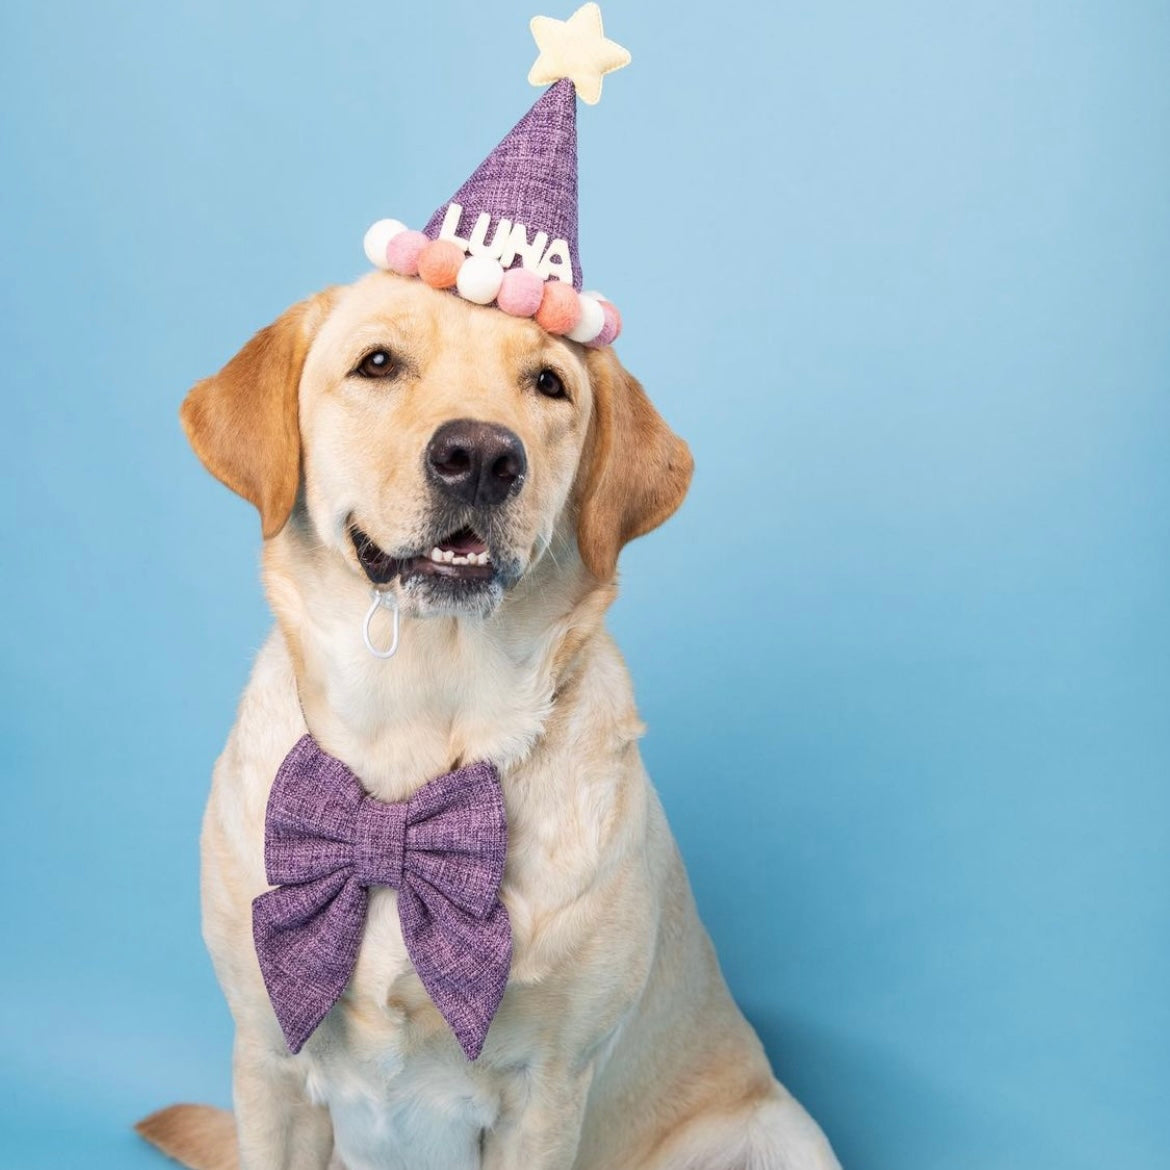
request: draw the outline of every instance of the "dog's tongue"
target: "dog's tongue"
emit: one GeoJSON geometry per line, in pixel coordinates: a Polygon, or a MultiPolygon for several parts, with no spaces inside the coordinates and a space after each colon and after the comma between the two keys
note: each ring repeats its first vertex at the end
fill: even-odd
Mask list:
{"type": "Polygon", "coordinates": [[[469,529],[465,528],[444,539],[437,546],[442,551],[450,551],[458,556],[477,555],[486,551],[486,543],[469,529]]]}

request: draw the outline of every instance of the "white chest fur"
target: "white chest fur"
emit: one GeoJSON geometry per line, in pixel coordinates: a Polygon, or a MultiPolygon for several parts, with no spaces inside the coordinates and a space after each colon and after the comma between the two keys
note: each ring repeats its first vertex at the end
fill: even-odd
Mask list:
{"type": "MultiPolygon", "coordinates": [[[[509,854],[503,894],[513,923],[514,957],[511,984],[479,1062],[467,1063],[413,972],[398,923],[396,893],[374,888],[358,962],[343,999],[318,1028],[297,1060],[310,1099],[329,1108],[338,1152],[349,1170],[460,1170],[481,1164],[481,1135],[523,1091],[528,1066],[546,1039],[524,1022],[535,1015],[517,1001],[564,965],[585,892],[598,871],[615,823],[635,831],[639,817],[616,816],[621,774],[580,744],[613,744],[613,730],[567,725],[548,735],[552,696],[547,667],[536,661],[511,678],[503,652],[482,695],[462,695],[462,718],[455,718],[425,691],[378,698],[397,718],[383,721],[388,733],[361,736],[340,725],[323,744],[348,762],[380,799],[402,799],[423,779],[449,768],[458,759],[490,758],[500,762],[509,810],[509,854]]],[[[262,861],[263,819],[267,792],[280,760],[306,728],[284,639],[274,635],[259,657],[231,742],[217,770],[205,840],[205,930],[224,985],[243,979],[251,1012],[270,1016],[251,963],[241,963],[250,900],[265,888],[262,861]],[[214,891],[227,870],[243,878],[236,896],[219,897],[214,891]],[[220,919],[229,902],[230,926],[220,919]]],[[[578,707],[601,715],[629,709],[626,674],[615,654],[594,684],[605,696],[578,707]]],[[[312,730],[331,725],[323,702],[317,714],[305,703],[312,730]]],[[[436,678],[435,690],[450,693],[450,679],[436,678]]],[[[626,742],[637,728],[625,728],[626,742]]]]}
{"type": "Polygon", "coordinates": [[[337,1152],[348,1170],[471,1170],[480,1166],[480,1133],[493,1124],[499,1111],[502,1089],[499,1077],[469,1064],[442,1031],[444,1023],[422,998],[410,969],[397,920],[396,897],[391,890],[373,890],[366,930],[358,964],[344,998],[327,1017],[304,1050],[307,1092],[314,1102],[329,1107],[337,1152]]]}

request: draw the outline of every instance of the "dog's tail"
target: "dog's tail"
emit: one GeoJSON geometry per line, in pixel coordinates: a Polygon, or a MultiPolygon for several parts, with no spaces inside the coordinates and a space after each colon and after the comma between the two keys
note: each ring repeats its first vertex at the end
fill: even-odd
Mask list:
{"type": "Polygon", "coordinates": [[[192,1170],[240,1170],[235,1122],[231,1111],[203,1105],[179,1104],[162,1109],[137,1123],[135,1127],[138,1134],[173,1159],[192,1170]]]}

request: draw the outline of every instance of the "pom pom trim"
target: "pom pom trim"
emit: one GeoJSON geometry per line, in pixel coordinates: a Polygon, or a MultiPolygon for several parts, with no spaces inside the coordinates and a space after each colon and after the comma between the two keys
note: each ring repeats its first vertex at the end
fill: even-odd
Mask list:
{"type": "Polygon", "coordinates": [[[553,335],[562,335],[583,345],[598,349],[612,343],[621,334],[622,320],[617,307],[599,292],[578,293],[571,285],[552,277],[544,279],[524,267],[504,269],[497,260],[463,253],[451,240],[434,240],[394,219],[381,219],[366,231],[362,246],[370,263],[379,269],[422,279],[434,288],[449,290],[474,304],[491,305],[513,316],[531,318],[553,335]],[[539,286],[528,280],[527,275],[540,282],[539,286]]]}

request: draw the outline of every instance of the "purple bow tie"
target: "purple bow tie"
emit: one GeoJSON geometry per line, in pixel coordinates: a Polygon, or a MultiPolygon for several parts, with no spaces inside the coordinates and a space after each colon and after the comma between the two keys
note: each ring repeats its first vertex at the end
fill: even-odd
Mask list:
{"type": "Polygon", "coordinates": [[[276,887],[253,901],[253,935],[264,981],[290,1051],[296,1054],[343,992],[355,965],[367,912],[370,885],[396,888],[400,923],[408,955],[429,996],[452,1029],[468,1059],[476,1060],[503,994],[511,963],[512,943],[508,914],[498,896],[506,856],[507,826],[499,775],[493,765],[479,762],[436,778],[403,803],[385,803],[369,797],[347,765],[324,752],[309,734],[295,744],[275,776],[266,812],[265,859],[268,881],[276,887]]]}

